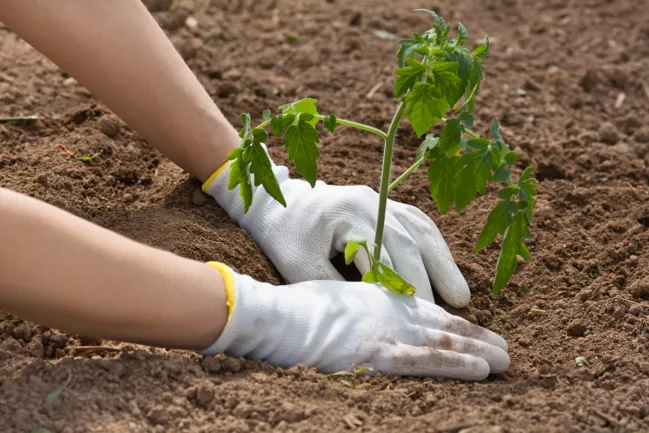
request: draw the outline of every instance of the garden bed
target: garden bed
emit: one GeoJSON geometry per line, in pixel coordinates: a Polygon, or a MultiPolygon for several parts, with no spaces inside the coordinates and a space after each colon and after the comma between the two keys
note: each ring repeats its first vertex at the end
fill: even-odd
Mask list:
{"type": "MultiPolygon", "coordinates": [[[[649,130],[649,6],[630,0],[538,0],[437,1],[343,0],[193,1],[165,12],[169,2],[147,1],[178,49],[227,117],[239,127],[239,113],[248,112],[259,122],[263,110],[307,96],[318,98],[320,110],[385,129],[395,108],[393,85],[397,39],[430,27],[430,17],[412,12],[415,7],[436,8],[450,23],[462,22],[476,38],[488,33],[492,47],[476,113],[475,131],[487,136],[492,117],[500,119],[504,137],[520,155],[515,174],[531,163],[540,182],[533,239],[527,242],[533,260],[521,263],[510,285],[494,300],[490,294],[499,244],[475,255],[471,252],[488,212],[496,202],[495,193],[474,201],[459,217],[454,211],[440,217],[430,196],[424,170],[419,170],[395,190],[391,198],[417,206],[437,222],[473,292],[472,304],[459,314],[506,337],[513,363],[507,374],[477,383],[382,376],[360,379],[353,388],[307,368],[278,369],[263,363],[221,357],[204,359],[189,352],[161,350],[67,335],[0,312],[0,430],[25,433],[41,426],[54,432],[123,431],[387,431],[496,432],[638,431],[649,428],[649,130]],[[48,393],[63,385],[65,391],[50,403],[48,393]],[[584,357],[588,365],[577,366],[577,357],[584,357]]],[[[6,29],[0,28],[0,116],[39,115],[38,121],[0,123],[0,186],[27,193],[139,241],[200,261],[220,260],[257,279],[279,284],[282,279],[260,250],[186,174],[146,144],[79,85],[6,29]],[[77,158],[97,155],[88,162],[77,158]]],[[[328,183],[378,186],[382,151],[380,139],[348,128],[342,134],[322,135],[319,177],[328,183]]],[[[419,140],[405,124],[396,137],[395,174],[412,165],[419,140]]],[[[268,144],[275,162],[286,163],[286,152],[272,139],[268,144]]]]}

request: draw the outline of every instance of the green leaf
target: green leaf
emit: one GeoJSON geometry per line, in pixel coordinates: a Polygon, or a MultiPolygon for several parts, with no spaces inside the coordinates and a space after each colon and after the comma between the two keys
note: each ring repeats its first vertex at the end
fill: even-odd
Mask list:
{"type": "Polygon", "coordinates": [[[454,62],[434,62],[429,69],[433,76],[437,87],[441,92],[450,106],[455,106],[461,95],[459,88],[461,81],[460,77],[458,75],[459,65],[454,62]]]}
{"type": "Polygon", "coordinates": [[[519,155],[515,152],[511,151],[507,153],[506,153],[504,157],[506,163],[511,166],[512,165],[517,161],[519,155]]]}
{"type": "Polygon", "coordinates": [[[524,182],[530,178],[533,171],[533,167],[529,166],[531,167],[527,167],[521,175],[520,179],[519,180],[519,184],[524,182]]]}
{"type": "Polygon", "coordinates": [[[286,127],[284,124],[284,119],[282,114],[279,114],[271,119],[270,122],[270,127],[273,134],[278,138],[282,136],[286,127]]]}
{"type": "Polygon", "coordinates": [[[407,282],[396,272],[382,262],[377,262],[378,270],[374,272],[378,279],[378,282],[388,289],[396,293],[403,294],[410,296],[414,295],[416,288],[407,282]]]}
{"type": "Polygon", "coordinates": [[[263,118],[265,121],[269,121],[271,119],[272,115],[272,114],[271,110],[268,109],[263,111],[263,118]]]}
{"type": "Polygon", "coordinates": [[[372,269],[365,273],[362,278],[362,282],[369,283],[378,283],[379,281],[374,270],[372,269]]]}
{"type": "Polygon", "coordinates": [[[509,200],[520,191],[518,185],[509,185],[498,190],[497,197],[503,200],[509,200]]]}
{"type": "Polygon", "coordinates": [[[441,28],[444,24],[444,19],[439,16],[435,11],[426,9],[415,9],[415,11],[427,12],[428,13],[434,18],[436,25],[436,26],[441,28]]]}
{"type": "Polygon", "coordinates": [[[527,260],[531,259],[529,251],[522,240],[522,236],[526,229],[526,221],[524,213],[518,212],[515,216],[503,239],[502,248],[498,259],[495,279],[494,279],[492,296],[497,296],[513,275],[517,266],[517,258],[519,255],[527,260]]]}
{"type": "Polygon", "coordinates": [[[242,113],[244,114],[241,114],[241,120],[244,126],[243,131],[243,137],[248,137],[252,128],[251,125],[251,119],[250,114],[246,113],[242,113]]]}
{"type": "MultiPolygon", "coordinates": [[[[407,39],[399,41],[400,49],[397,54],[399,67],[402,68],[406,66],[408,59],[413,58],[415,53],[418,48],[422,47],[422,42],[414,39],[407,39]]],[[[413,36],[420,36],[413,33],[413,36]]]]}
{"type": "Polygon", "coordinates": [[[532,224],[534,222],[533,213],[533,209],[536,202],[535,196],[537,195],[537,188],[538,184],[535,178],[531,178],[532,167],[528,167],[521,176],[518,183],[519,191],[519,200],[524,207],[528,221],[532,224]]]}
{"type": "Polygon", "coordinates": [[[510,177],[510,171],[505,165],[498,167],[494,173],[490,178],[489,180],[493,182],[502,182],[507,181],[510,177]]]}
{"type": "Polygon", "coordinates": [[[469,203],[475,199],[477,193],[484,194],[486,189],[486,183],[491,174],[491,162],[490,164],[491,155],[487,147],[464,154],[459,161],[462,168],[458,172],[456,179],[456,190],[455,199],[457,213],[461,212],[469,203]]]}
{"type": "Polygon", "coordinates": [[[285,133],[285,146],[288,151],[289,159],[294,161],[297,172],[301,175],[314,187],[316,182],[317,174],[317,165],[316,160],[320,156],[320,152],[316,144],[320,141],[317,131],[311,123],[313,116],[309,114],[299,114],[297,118],[296,124],[289,126],[285,133]]]}
{"type": "Polygon", "coordinates": [[[250,161],[250,171],[254,176],[254,182],[255,186],[262,185],[268,194],[285,207],[287,206],[282,192],[275,176],[272,170],[272,163],[270,158],[260,142],[255,141],[249,149],[245,151],[246,161],[250,161]]]}
{"type": "Polygon", "coordinates": [[[440,139],[431,134],[427,134],[425,138],[422,142],[418,148],[415,159],[418,161],[424,157],[428,151],[436,147],[440,139]]]}
{"type": "Polygon", "coordinates": [[[462,131],[462,128],[459,120],[455,119],[448,119],[446,124],[440,135],[440,141],[439,146],[441,151],[447,152],[452,154],[456,154],[459,148],[462,131]]]}
{"type": "Polygon", "coordinates": [[[363,241],[349,241],[346,246],[344,252],[345,261],[347,265],[350,265],[353,261],[360,248],[367,244],[364,239],[363,241]]]}
{"type": "Polygon", "coordinates": [[[480,58],[484,58],[483,59],[487,57],[489,53],[489,47],[490,45],[488,36],[486,36],[485,39],[485,43],[481,44],[478,45],[474,50],[472,54],[476,57],[480,58]]]}
{"type": "MultiPolygon", "coordinates": [[[[243,201],[244,207],[244,213],[247,213],[252,202],[252,187],[247,169],[248,164],[244,163],[245,156],[242,149],[237,149],[240,151],[233,161],[230,166],[230,172],[228,180],[228,189],[233,190],[236,186],[240,186],[240,195],[243,201]]],[[[233,151],[231,155],[235,152],[233,151]]]]}
{"type": "Polygon", "coordinates": [[[516,205],[511,201],[500,201],[490,213],[486,223],[479,236],[478,240],[474,249],[475,254],[493,242],[499,234],[503,235],[512,222],[512,215],[514,215],[516,211],[516,205]]]}
{"type": "Polygon", "coordinates": [[[455,179],[457,172],[459,157],[455,156],[448,156],[444,153],[439,153],[430,165],[428,169],[427,176],[429,180],[431,196],[436,203],[441,214],[446,214],[453,203],[455,195],[455,179]]]}
{"type": "MultiPolygon", "coordinates": [[[[278,107],[283,113],[288,114],[293,114],[306,113],[310,114],[315,115],[319,114],[316,107],[317,99],[309,98],[305,98],[291,103],[282,105],[278,107]]],[[[309,122],[312,126],[316,125],[319,119],[312,118],[309,122]]]]}
{"type": "Polygon", "coordinates": [[[585,367],[590,368],[590,364],[589,363],[585,357],[576,357],[575,360],[577,366],[580,367],[585,367]]]}
{"type": "Polygon", "coordinates": [[[468,32],[464,25],[460,22],[458,25],[458,37],[457,39],[458,43],[461,43],[468,39],[468,32]]]}
{"type": "Polygon", "coordinates": [[[83,162],[89,162],[95,159],[98,155],[99,154],[94,154],[94,155],[82,157],[78,157],[77,160],[83,162]]]}
{"type": "Polygon", "coordinates": [[[438,121],[442,118],[446,107],[445,102],[440,100],[435,87],[428,83],[417,83],[411,90],[406,99],[409,105],[408,109],[410,122],[419,138],[434,125],[438,121]]]}
{"type": "Polygon", "coordinates": [[[470,128],[472,127],[474,122],[474,118],[472,114],[466,112],[462,112],[459,117],[459,120],[465,127],[470,128]]]}
{"type": "Polygon", "coordinates": [[[470,54],[466,49],[460,48],[448,55],[447,61],[451,62],[455,62],[458,66],[457,74],[460,79],[460,83],[457,88],[457,95],[454,96],[458,100],[469,91],[468,87],[470,75],[470,69],[472,60],[470,54]]]}
{"type": "Polygon", "coordinates": [[[333,134],[336,128],[337,123],[337,119],[335,115],[334,114],[330,114],[324,118],[324,126],[329,132],[333,134]]]}
{"type": "Polygon", "coordinates": [[[37,428],[33,430],[32,429],[30,433],[53,433],[52,431],[46,428],[37,428]]]}
{"type": "Polygon", "coordinates": [[[269,140],[268,139],[268,135],[266,131],[262,128],[254,128],[252,131],[253,142],[260,143],[264,143],[269,140]]]}
{"type": "Polygon", "coordinates": [[[397,76],[394,87],[395,96],[400,97],[412,88],[414,84],[420,81],[425,71],[424,67],[421,63],[410,61],[409,65],[396,71],[397,76]]]}
{"type": "Polygon", "coordinates": [[[492,119],[491,130],[490,128],[490,133],[494,139],[498,141],[502,141],[502,132],[499,124],[497,120],[496,119],[492,119]]]}
{"type": "Polygon", "coordinates": [[[63,393],[65,389],[65,388],[61,386],[53,389],[47,396],[47,402],[51,403],[54,402],[60,398],[60,397],[63,393]]]}

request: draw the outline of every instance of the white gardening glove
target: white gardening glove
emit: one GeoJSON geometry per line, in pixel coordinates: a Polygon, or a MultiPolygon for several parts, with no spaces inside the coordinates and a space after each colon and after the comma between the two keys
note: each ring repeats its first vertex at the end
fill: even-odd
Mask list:
{"type": "MultiPolygon", "coordinates": [[[[364,239],[371,243],[374,239],[378,210],[379,194],[367,186],[330,186],[319,180],[314,188],[304,180],[290,179],[287,167],[272,165],[287,204],[287,209],[272,198],[262,187],[254,188],[252,205],[245,215],[238,187],[228,191],[229,164],[217,172],[204,184],[203,189],[244,229],[251,235],[288,283],[316,280],[345,280],[329,261],[344,250],[348,241],[364,239]]],[[[453,307],[465,307],[470,301],[470,290],[454,261],[447,245],[435,224],[420,209],[389,200],[386,215],[381,261],[395,270],[408,282],[416,288],[416,296],[434,302],[431,281],[445,301],[453,307]]],[[[354,262],[361,274],[365,274],[370,267],[366,254],[358,253],[354,262]]]]}
{"type": "Polygon", "coordinates": [[[510,364],[506,341],[496,334],[453,315],[431,302],[390,292],[381,285],[360,282],[312,281],[285,286],[275,286],[257,281],[248,276],[238,274],[223,264],[211,264],[220,270],[224,278],[230,306],[230,317],[222,333],[214,344],[199,353],[206,355],[225,353],[233,356],[264,360],[279,367],[290,367],[300,364],[313,367],[324,373],[331,373],[350,370],[353,364],[359,367],[371,367],[376,372],[399,375],[433,376],[469,380],[482,380],[492,373],[503,373],[510,364]]]}

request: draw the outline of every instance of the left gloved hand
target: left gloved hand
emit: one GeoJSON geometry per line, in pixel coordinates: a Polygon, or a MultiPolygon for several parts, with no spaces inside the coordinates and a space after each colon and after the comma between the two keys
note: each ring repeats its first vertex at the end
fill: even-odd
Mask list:
{"type": "MultiPolygon", "coordinates": [[[[288,283],[318,280],[345,280],[330,262],[333,257],[343,252],[348,241],[364,239],[373,242],[378,212],[379,194],[367,186],[333,186],[318,180],[314,189],[307,181],[289,178],[287,167],[274,165],[273,169],[287,204],[287,209],[272,198],[262,187],[254,188],[252,205],[245,214],[238,187],[228,191],[229,165],[226,165],[204,184],[203,189],[243,228],[248,231],[288,283]]],[[[470,301],[470,290],[454,261],[447,245],[435,224],[420,209],[389,200],[387,208],[381,261],[396,270],[402,277],[416,288],[416,296],[433,302],[431,281],[445,301],[453,307],[465,307],[470,301]]],[[[354,263],[362,275],[369,270],[369,262],[365,254],[358,253],[354,263]]]]}

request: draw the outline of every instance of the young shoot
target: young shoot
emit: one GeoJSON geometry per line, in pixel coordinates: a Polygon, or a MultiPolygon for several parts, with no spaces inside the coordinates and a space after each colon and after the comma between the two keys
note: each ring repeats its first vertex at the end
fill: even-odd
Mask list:
{"type": "Polygon", "coordinates": [[[523,239],[530,238],[537,183],[529,166],[516,181],[512,178],[511,169],[519,157],[504,140],[498,122],[493,119],[489,137],[482,137],[470,129],[474,122],[473,112],[485,70],[484,63],[490,49],[488,37],[472,50],[465,46],[468,39],[468,31],[460,22],[455,39],[450,37],[451,27],[433,11],[417,9],[432,16],[435,26],[420,34],[412,32],[412,38],[399,41],[394,91],[398,104],[387,132],[356,122],[339,118],[333,114],[323,115],[318,112],[315,99],[307,98],[280,106],[275,114],[269,110],[263,112],[264,122],[254,128],[249,114],[242,114],[241,146],[230,153],[231,167],[228,183],[230,190],[239,186],[246,213],[253,200],[253,187],[263,186],[266,192],[285,207],[286,203],[272,169],[272,163],[264,147],[269,137],[268,129],[277,138],[282,138],[290,160],[299,174],[314,187],[317,178],[320,134],[316,127],[319,122],[332,135],[340,125],[355,128],[375,134],[385,141],[379,192],[379,206],[374,243],[359,239],[349,243],[345,250],[345,260],[349,265],[360,251],[368,255],[371,268],[363,277],[363,281],[380,283],[390,290],[407,295],[414,295],[415,288],[379,259],[389,193],[422,165],[426,163],[431,196],[441,214],[446,214],[453,206],[459,214],[479,195],[485,195],[488,183],[502,184],[497,194],[499,202],[490,213],[474,248],[475,254],[502,236],[501,249],[493,282],[493,297],[500,293],[515,272],[518,258],[532,259],[523,239]],[[421,141],[414,164],[391,182],[391,167],[397,129],[402,119],[407,120],[421,141]],[[428,132],[436,125],[443,126],[438,137],[428,132]]]}

